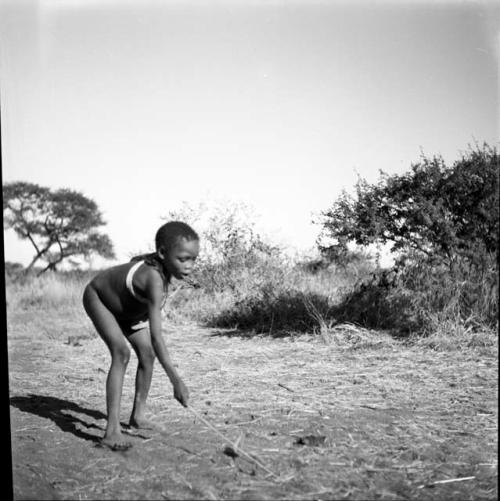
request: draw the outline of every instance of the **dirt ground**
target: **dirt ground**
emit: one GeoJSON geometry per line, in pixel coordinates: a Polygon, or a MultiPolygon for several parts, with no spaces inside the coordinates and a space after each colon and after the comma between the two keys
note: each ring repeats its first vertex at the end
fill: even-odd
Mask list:
{"type": "MultiPolygon", "coordinates": [[[[134,445],[128,452],[113,452],[97,445],[105,425],[105,380],[110,358],[102,340],[88,335],[78,338],[78,325],[67,324],[65,334],[54,334],[56,319],[33,323],[31,315],[10,318],[8,331],[14,499],[382,499],[497,499],[497,354],[484,350],[437,352],[424,347],[407,346],[379,333],[357,333],[350,325],[336,330],[328,340],[311,336],[271,338],[185,325],[167,328],[166,343],[191,394],[191,406],[220,432],[263,463],[274,476],[241,455],[231,458],[221,437],[173,399],[171,386],[160,366],[156,365],[150,397],[150,416],[161,429],[130,435],[134,445]]],[[[132,403],[136,360],[133,356],[127,372],[122,405],[122,421],[127,422],[132,403]]]]}

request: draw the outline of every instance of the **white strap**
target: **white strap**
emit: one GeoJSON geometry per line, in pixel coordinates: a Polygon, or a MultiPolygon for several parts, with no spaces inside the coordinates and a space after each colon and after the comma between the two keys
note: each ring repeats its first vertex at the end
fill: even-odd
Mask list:
{"type": "Polygon", "coordinates": [[[146,300],[135,293],[133,286],[133,277],[136,271],[141,265],[145,261],[139,261],[133,265],[128,272],[128,273],[126,277],[126,286],[127,288],[133,296],[135,298],[139,301],[142,302],[146,302],[146,300]]]}

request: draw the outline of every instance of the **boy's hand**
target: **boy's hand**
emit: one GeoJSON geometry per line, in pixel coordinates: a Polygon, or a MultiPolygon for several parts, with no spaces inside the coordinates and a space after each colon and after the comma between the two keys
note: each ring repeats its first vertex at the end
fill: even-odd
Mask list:
{"type": "Polygon", "coordinates": [[[183,382],[183,381],[179,379],[173,386],[174,388],[174,397],[185,407],[189,406],[188,405],[189,393],[187,388],[183,382]]]}

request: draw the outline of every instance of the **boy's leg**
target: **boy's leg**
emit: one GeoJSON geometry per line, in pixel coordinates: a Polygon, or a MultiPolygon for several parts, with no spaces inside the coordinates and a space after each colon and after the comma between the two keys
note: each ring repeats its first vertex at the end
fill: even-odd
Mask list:
{"type": "Polygon", "coordinates": [[[145,328],[131,333],[128,338],[138,358],[138,364],[136,376],[136,385],[134,403],[129,424],[133,427],[150,429],[155,427],[153,423],[145,419],[146,400],[149,392],[153,371],[155,357],[155,353],[152,344],[149,329],[145,328]]]}
{"type": "Polygon", "coordinates": [[[84,308],[91,319],[97,331],[108,347],[112,358],[111,364],[106,383],[107,423],[106,431],[102,443],[114,449],[122,450],[131,447],[131,443],[126,441],[121,432],[119,414],[124,375],[130,356],[130,350],[127,345],[124,335],[115,317],[101,301],[93,286],[87,286],[84,293],[83,300],[84,308]]]}

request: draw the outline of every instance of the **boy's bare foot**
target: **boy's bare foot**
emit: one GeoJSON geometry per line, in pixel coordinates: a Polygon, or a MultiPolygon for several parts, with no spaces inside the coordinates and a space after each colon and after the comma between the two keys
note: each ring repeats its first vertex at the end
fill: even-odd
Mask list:
{"type": "Polygon", "coordinates": [[[139,429],[154,430],[158,429],[158,426],[153,422],[147,419],[140,417],[142,418],[136,417],[131,417],[129,421],[129,426],[135,428],[139,429]]]}
{"type": "Polygon", "coordinates": [[[121,433],[117,433],[112,435],[106,436],[101,439],[100,444],[107,447],[113,451],[126,451],[132,447],[132,443],[125,440],[125,438],[121,433]]]}

